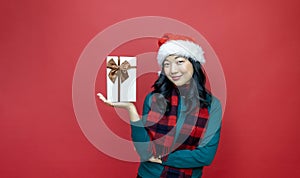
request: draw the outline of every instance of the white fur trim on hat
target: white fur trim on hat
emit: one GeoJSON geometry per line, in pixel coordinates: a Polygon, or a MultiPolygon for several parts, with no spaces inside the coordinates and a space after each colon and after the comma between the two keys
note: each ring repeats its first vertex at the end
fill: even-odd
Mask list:
{"type": "Polygon", "coordinates": [[[161,67],[163,62],[168,56],[173,55],[177,55],[194,59],[195,61],[199,61],[202,65],[203,64],[205,63],[204,52],[201,47],[193,42],[186,40],[170,40],[161,45],[158,51],[157,59],[160,66],[161,64],[161,67]]]}

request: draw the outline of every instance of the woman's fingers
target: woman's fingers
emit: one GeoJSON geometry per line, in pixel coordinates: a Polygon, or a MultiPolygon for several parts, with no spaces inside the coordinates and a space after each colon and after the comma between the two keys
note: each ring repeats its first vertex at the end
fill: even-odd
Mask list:
{"type": "Polygon", "coordinates": [[[132,104],[128,102],[129,103],[125,102],[116,102],[112,103],[114,102],[109,102],[101,93],[97,93],[97,95],[99,98],[101,100],[106,104],[110,106],[121,108],[127,108],[132,104]]]}
{"type": "Polygon", "coordinates": [[[152,162],[158,163],[162,164],[162,160],[158,158],[154,158],[153,155],[150,159],[149,157],[149,161],[152,162]]]}
{"type": "Polygon", "coordinates": [[[98,93],[97,95],[99,98],[101,100],[106,104],[110,106],[114,106],[113,103],[109,102],[101,93],[98,93]]]}

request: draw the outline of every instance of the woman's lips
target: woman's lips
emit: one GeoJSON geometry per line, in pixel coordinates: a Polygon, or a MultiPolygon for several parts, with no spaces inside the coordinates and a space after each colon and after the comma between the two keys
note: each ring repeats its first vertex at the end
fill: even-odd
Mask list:
{"type": "Polygon", "coordinates": [[[173,81],[175,81],[179,80],[181,76],[173,76],[171,77],[173,81]]]}

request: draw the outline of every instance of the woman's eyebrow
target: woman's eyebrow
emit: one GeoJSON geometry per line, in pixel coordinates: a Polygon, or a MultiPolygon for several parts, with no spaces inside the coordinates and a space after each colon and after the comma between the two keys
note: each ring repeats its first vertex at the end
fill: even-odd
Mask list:
{"type": "Polygon", "coordinates": [[[185,57],[179,56],[177,56],[173,59],[183,58],[185,57]]]}

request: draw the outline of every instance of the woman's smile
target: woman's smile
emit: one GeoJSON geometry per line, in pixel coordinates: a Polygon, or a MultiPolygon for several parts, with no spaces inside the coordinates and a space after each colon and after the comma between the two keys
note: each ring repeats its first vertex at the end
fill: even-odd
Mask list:
{"type": "Polygon", "coordinates": [[[179,76],[171,76],[172,80],[176,81],[180,79],[181,75],[179,76]]]}
{"type": "Polygon", "coordinates": [[[190,81],[192,77],[194,71],[192,63],[187,59],[183,57],[174,55],[171,55],[166,58],[163,64],[163,66],[164,72],[168,79],[177,86],[181,86],[190,83],[190,81]]]}

